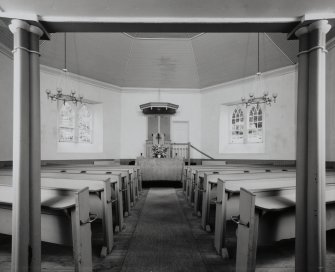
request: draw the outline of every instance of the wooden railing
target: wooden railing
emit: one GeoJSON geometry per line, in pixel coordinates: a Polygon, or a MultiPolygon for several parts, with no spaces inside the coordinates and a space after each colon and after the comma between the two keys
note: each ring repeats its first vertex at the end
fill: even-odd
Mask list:
{"type": "Polygon", "coordinates": [[[172,143],[171,146],[170,151],[171,149],[171,157],[173,158],[177,157],[185,159],[188,159],[189,155],[190,157],[189,147],[189,143],[172,143]]]}
{"type": "MultiPolygon", "coordinates": [[[[190,165],[190,159],[191,148],[192,148],[201,154],[205,156],[210,159],[214,160],[214,158],[205,153],[194,146],[189,142],[187,143],[172,143],[168,142],[170,143],[165,143],[165,146],[168,148],[167,153],[167,158],[182,158],[189,163],[187,164],[190,165]]],[[[147,141],[146,148],[146,157],[152,157],[152,142],[147,141]]]]}

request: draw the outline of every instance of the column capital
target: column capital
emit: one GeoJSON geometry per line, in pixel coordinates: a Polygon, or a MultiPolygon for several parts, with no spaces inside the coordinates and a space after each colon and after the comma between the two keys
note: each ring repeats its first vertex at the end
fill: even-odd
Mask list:
{"type": "Polygon", "coordinates": [[[328,33],[331,28],[331,26],[328,22],[328,20],[319,20],[317,21],[316,21],[307,26],[303,26],[297,30],[296,29],[295,36],[298,37],[298,38],[305,34],[309,33],[315,30],[318,30],[324,33],[324,34],[328,33]]]}
{"type": "Polygon", "coordinates": [[[328,20],[321,20],[314,22],[308,26],[308,31],[310,32],[314,30],[318,30],[326,34],[327,33],[328,33],[331,28],[331,26],[328,22],[328,20]]]}
{"type": "Polygon", "coordinates": [[[308,33],[309,31],[308,27],[305,26],[300,28],[295,32],[296,37],[298,37],[298,38],[303,35],[308,33]]]}
{"type": "Polygon", "coordinates": [[[13,19],[12,18],[11,23],[9,26],[10,31],[14,34],[18,28],[25,29],[23,30],[30,31],[29,28],[30,30],[30,25],[26,22],[22,20],[17,19],[13,19]]]}
{"type": "Polygon", "coordinates": [[[33,25],[30,25],[29,30],[30,32],[38,36],[39,37],[41,37],[43,35],[43,31],[38,27],[33,25]]]}

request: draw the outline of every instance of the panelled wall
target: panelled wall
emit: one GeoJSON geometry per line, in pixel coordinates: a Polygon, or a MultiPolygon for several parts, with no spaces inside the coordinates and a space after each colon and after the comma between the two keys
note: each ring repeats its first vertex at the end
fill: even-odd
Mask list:
{"type": "MultiPolygon", "coordinates": [[[[264,140],[262,146],[258,144],[231,144],[227,136],[230,132],[229,119],[229,103],[240,100],[242,96],[247,97],[254,87],[254,78],[245,78],[200,90],[191,90],[187,89],[177,90],[162,89],[159,97],[158,89],[139,89],[135,88],[121,89],[115,86],[87,78],[77,76],[73,80],[73,84],[85,98],[97,102],[94,123],[94,145],[86,146],[82,144],[62,145],[57,144],[57,103],[48,101],[45,94],[45,89],[55,87],[55,83],[59,76],[59,72],[54,69],[41,66],[41,106],[42,160],[95,159],[133,159],[145,152],[145,141],[147,137],[147,118],[139,109],[140,104],[158,100],[177,104],[181,107],[171,119],[171,127],[178,129],[176,138],[183,138],[181,127],[188,127],[188,132],[186,136],[192,144],[217,159],[295,160],[296,132],[296,110],[297,66],[291,66],[272,71],[264,74],[266,89],[271,93],[278,92],[278,102],[270,107],[266,105],[264,113],[264,140]]],[[[0,53],[0,161],[12,161],[12,83],[13,73],[12,60],[9,55],[0,53]]],[[[335,56],[335,49],[330,46],[327,58],[327,133],[326,137],[327,147],[327,161],[335,161],[335,56]]],[[[201,158],[200,154],[193,152],[192,158],[201,158]]],[[[172,142],[174,141],[172,132],[172,142]]]]}

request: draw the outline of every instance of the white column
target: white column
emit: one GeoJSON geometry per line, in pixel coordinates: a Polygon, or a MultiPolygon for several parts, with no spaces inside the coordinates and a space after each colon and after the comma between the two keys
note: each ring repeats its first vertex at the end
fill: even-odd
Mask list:
{"type": "Polygon", "coordinates": [[[39,82],[38,42],[42,32],[36,27],[31,26],[23,21],[14,19],[9,27],[14,35],[14,48],[13,52],[14,60],[13,111],[13,196],[12,241],[12,271],[40,271],[40,249],[41,245],[40,218],[40,139],[39,82]]]}
{"type": "Polygon", "coordinates": [[[296,34],[299,38],[300,45],[299,66],[298,91],[298,110],[297,153],[297,204],[296,208],[297,212],[296,231],[296,271],[325,271],[326,244],[325,189],[325,109],[326,105],[325,100],[325,96],[326,52],[325,48],[326,40],[326,33],[330,30],[330,26],[326,20],[321,20],[313,23],[306,28],[298,30],[296,34]]]}

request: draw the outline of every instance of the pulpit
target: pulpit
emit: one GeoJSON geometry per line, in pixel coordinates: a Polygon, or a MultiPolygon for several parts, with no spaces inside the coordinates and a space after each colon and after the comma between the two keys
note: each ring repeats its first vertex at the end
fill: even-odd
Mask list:
{"type": "Polygon", "coordinates": [[[175,113],[179,106],[174,104],[163,102],[151,102],[139,106],[145,115],[147,115],[148,123],[148,137],[146,141],[146,157],[150,158],[153,157],[153,153],[152,148],[153,145],[161,145],[166,147],[167,149],[166,157],[169,158],[171,157],[171,146],[170,131],[171,115],[175,113]]]}
{"type": "Polygon", "coordinates": [[[136,164],[141,167],[142,180],[145,181],[181,181],[182,172],[184,161],[182,158],[145,158],[141,157],[137,159],[136,164]]]}

